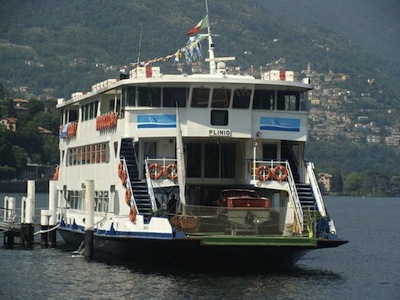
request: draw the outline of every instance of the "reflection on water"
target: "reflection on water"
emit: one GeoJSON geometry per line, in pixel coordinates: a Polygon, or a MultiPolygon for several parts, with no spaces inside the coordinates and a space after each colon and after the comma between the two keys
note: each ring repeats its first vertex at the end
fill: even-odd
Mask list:
{"type": "MultiPolygon", "coordinates": [[[[172,268],[150,267],[138,264],[128,266],[122,262],[97,260],[89,262],[84,258],[64,249],[43,249],[35,243],[34,250],[11,250],[0,248],[0,299],[160,299],[396,299],[400,294],[400,274],[398,270],[400,259],[397,249],[400,244],[400,237],[397,233],[400,223],[398,215],[400,208],[400,199],[388,198],[327,197],[327,205],[341,237],[351,242],[338,248],[320,250],[309,253],[299,261],[296,268],[282,272],[252,274],[249,270],[238,270],[234,273],[217,272],[218,266],[210,273],[179,270],[172,268]]],[[[0,246],[3,237],[0,233],[0,246]]]]}

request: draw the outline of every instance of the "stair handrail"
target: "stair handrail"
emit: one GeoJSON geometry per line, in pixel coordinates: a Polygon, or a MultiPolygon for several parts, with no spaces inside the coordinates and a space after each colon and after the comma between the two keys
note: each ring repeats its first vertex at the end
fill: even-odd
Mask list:
{"type": "Polygon", "coordinates": [[[148,158],[146,158],[145,161],[145,169],[146,183],[148,191],[148,194],[151,202],[152,210],[155,211],[157,210],[157,204],[155,198],[153,186],[152,181],[150,175],[149,167],[148,162],[148,158]]]}
{"type": "Polygon", "coordinates": [[[307,174],[309,179],[310,183],[313,193],[317,206],[318,210],[322,217],[327,215],[325,206],[323,200],[323,199],[314,170],[314,164],[311,162],[307,162],[306,165],[307,174]]]}
{"type": "Polygon", "coordinates": [[[294,179],[293,174],[291,170],[290,165],[288,161],[285,161],[285,166],[288,171],[287,182],[288,180],[289,191],[295,207],[296,217],[297,224],[302,232],[303,231],[304,221],[303,211],[301,205],[294,179]]]}

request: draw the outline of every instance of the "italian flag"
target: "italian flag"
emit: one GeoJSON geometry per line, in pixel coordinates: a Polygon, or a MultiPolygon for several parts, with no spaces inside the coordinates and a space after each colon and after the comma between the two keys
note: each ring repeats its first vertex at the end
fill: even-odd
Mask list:
{"type": "Polygon", "coordinates": [[[206,15],[195,27],[187,32],[186,36],[193,35],[193,34],[197,34],[200,30],[205,29],[209,27],[208,15],[206,15]]]}

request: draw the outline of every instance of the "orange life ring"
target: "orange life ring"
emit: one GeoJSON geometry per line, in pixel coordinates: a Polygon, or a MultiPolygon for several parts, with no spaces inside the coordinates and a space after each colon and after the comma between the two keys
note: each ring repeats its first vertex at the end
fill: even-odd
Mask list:
{"type": "Polygon", "coordinates": [[[173,163],[167,166],[164,172],[167,177],[167,178],[172,180],[177,178],[178,177],[177,170],[177,165],[173,163]]]}
{"type": "Polygon", "coordinates": [[[134,223],[135,225],[136,223],[136,219],[137,213],[136,209],[134,205],[132,205],[132,206],[129,213],[129,217],[130,221],[134,223]]]}
{"type": "Polygon", "coordinates": [[[122,173],[124,169],[123,162],[120,162],[118,166],[118,175],[120,179],[122,177],[122,173]]]}
{"type": "Polygon", "coordinates": [[[132,192],[131,194],[131,190],[129,187],[127,190],[126,188],[125,196],[125,200],[126,204],[130,205],[131,198],[132,192]]]}
{"type": "Polygon", "coordinates": [[[124,187],[126,185],[127,175],[126,171],[124,170],[123,169],[121,176],[121,182],[124,187]]]}
{"type": "Polygon", "coordinates": [[[163,172],[163,169],[161,165],[156,163],[154,163],[149,166],[149,171],[151,179],[158,179],[162,176],[163,172]]]}
{"type": "Polygon", "coordinates": [[[118,117],[118,113],[116,112],[113,113],[114,117],[114,118],[113,122],[114,120],[113,126],[116,127],[117,127],[118,117]]]}
{"type": "Polygon", "coordinates": [[[288,172],[287,168],[282,165],[279,165],[275,167],[273,171],[273,178],[278,181],[285,181],[287,179],[288,173],[288,172]]]}
{"type": "Polygon", "coordinates": [[[268,166],[264,165],[262,165],[256,169],[256,174],[257,178],[261,181],[266,181],[270,179],[271,179],[271,170],[268,166]]]}
{"type": "Polygon", "coordinates": [[[55,169],[55,171],[53,175],[53,180],[57,181],[59,176],[59,167],[58,165],[55,169]]]}

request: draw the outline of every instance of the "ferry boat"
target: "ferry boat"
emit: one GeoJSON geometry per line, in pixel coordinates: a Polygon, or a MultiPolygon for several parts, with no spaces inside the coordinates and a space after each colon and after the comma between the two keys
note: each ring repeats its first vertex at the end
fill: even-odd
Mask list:
{"type": "Polygon", "coordinates": [[[93,257],[106,254],[128,262],[138,261],[156,265],[169,265],[173,267],[190,267],[214,270],[245,268],[267,270],[293,267],[297,261],[309,251],[324,248],[337,247],[347,242],[339,238],[332,218],[328,215],[314,171],[314,164],[303,159],[308,135],[308,92],[314,88],[307,78],[297,82],[293,71],[269,70],[258,77],[231,73],[225,64],[234,59],[230,57],[215,58],[213,36],[208,25],[207,33],[192,35],[187,45],[172,55],[141,64],[137,62],[128,73],[121,73],[118,79],[109,79],[92,86],[90,91],[73,93],[69,100],[59,99],[57,106],[62,112],[62,123],[60,129],[60,162],[54,177],[56,183],[57,229],[65,243],[78,248],[85,240],[85,231],[92,230],[93,257]],[[208,74],[163,74],[155,62],[172,58],[201,58],[201,41],[208,41],[208,58],[209,70],[208,74]],[[92,190],[88,190],[88,183],[92,183],[92,190]]]}

